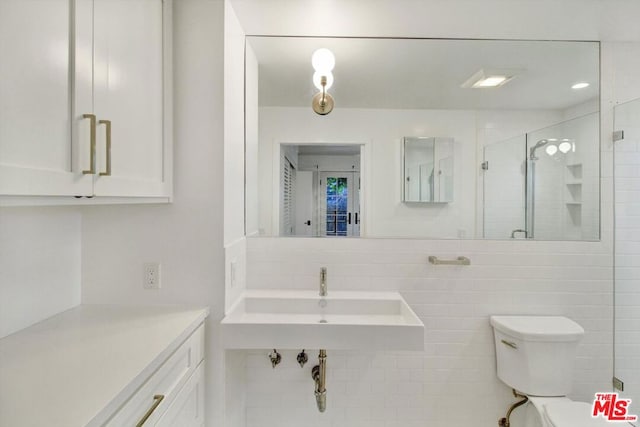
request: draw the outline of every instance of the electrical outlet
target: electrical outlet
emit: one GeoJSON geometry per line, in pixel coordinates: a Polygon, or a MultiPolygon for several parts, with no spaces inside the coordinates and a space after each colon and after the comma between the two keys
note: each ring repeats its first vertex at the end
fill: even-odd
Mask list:
{"type": "Polygon", "coordinates": [[[160,264],[156,262],[146,263],[145,262],[144,267],[143,288],[148,289],[161,289],[160,274],[160,264]]]}

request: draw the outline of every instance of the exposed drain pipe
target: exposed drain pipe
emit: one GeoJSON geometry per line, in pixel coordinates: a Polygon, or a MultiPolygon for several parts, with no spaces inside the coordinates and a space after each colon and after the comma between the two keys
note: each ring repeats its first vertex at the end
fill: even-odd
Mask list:
{"type": "Polygon", "coordinates": [[[312,369],[312,377],[315,383],[315,394],[317,405],[319,412],[325,412],[326,408],[326,350],[322,349],[319,352],[319,364],[314,366],[312,369]]]}
{"type": "Polygon", "coordinates": [[[528,397],[524,395],[520,394],[513,388],[513,393],[516,398],[522,398],[522,400],[515,403],[511,405],[507,412],[506,417],[499,419],[498,424],[501,427],[510,427],[510,416],[513,411],[524,404],[528,401],[528,397]]]}

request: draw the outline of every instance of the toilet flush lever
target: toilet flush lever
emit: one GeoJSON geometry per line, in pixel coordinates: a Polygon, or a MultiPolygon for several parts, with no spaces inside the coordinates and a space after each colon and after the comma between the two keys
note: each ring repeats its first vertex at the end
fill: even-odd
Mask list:
{"type": "Polygon", "coordinates": [[[518,348],[516,343],[502,339],[501,342],[506,345],[514,349],[516,349],[518,348]]]}

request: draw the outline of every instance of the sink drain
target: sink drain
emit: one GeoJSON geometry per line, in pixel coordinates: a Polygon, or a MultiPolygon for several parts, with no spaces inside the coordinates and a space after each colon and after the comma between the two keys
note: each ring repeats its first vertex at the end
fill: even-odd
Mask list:
{"type": "Polygon", "coordinates": [[[320,319],[318,323],[322,323],[323,324],[328,323],[328,321],[324,319],[320,319]]]}

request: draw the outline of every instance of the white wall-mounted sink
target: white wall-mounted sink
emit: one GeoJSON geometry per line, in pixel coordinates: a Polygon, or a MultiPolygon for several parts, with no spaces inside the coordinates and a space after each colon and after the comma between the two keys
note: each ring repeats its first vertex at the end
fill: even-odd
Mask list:
{"type": "Polygon", "coordinates": [[[398,292],[330,291],[326,297],[320,297],[316,291],[270,290],[246,290],[221,322],[223,347],[230,349],[274,348],[281,349],[319,349],[404,350],[424,350],[424,325],[398,292]]]}

